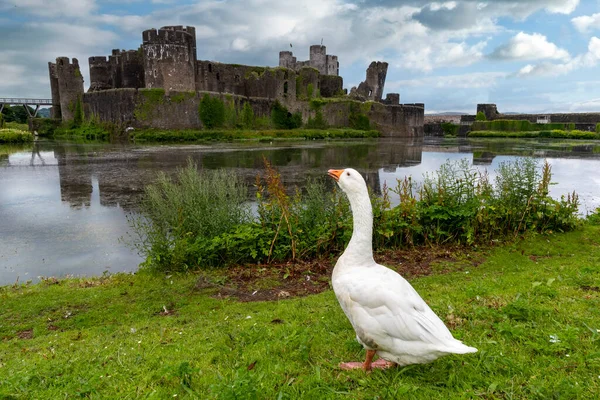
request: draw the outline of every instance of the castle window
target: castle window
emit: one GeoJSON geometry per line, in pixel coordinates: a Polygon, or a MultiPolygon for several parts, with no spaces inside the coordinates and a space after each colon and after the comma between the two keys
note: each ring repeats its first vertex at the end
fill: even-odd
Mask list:
{"type": "Polygon", "coordinates": [[[373,95],[372,94],[372,90],[369,90],[368,95],[369,96],[373,95]]]}
{"type": "Polygon", "coordinates": [[[221,80],[220,79],[220,75],[217,71],[216,76],[217,81],[221,80]]]}
{"type": "Polygon", "coordinates": [[[211,73],[212,73],[212,64],[209,63],[208,66],[208,72],[211,73]]]}
{"type": "Polygon", "coordinates": [[[288,84],[287,80],[284,84],[284,94],[287,94],[288,92],[288,84]]]}
{"type": "Polygon", "coordinates": [[[235,81],[238,82],[240,81],[240,75],[235,75],[235,81]]]}

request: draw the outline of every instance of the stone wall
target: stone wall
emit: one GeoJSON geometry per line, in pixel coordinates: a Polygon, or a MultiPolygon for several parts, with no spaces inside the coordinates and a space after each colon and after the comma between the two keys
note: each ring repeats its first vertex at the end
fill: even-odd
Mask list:
{"type": "Polygon", "coordinates": [[[343,93],[343,79],[341,76],[325,75],[320,75],[319,79],[319,83],[320,91],[321,96],[326,98],[331,97],[337,96],[343,93]]]}
{"type": "MultiPolygon", "coordinates": [[[[549,113],[527,114],[505,114],[498,112],[496,104],[477,104],[477,112],[483,112],[486,116],[486,120],[496,120],[500,119],[515,120],[526,120],[536,124],[539,117],[548,117],[550,123],[575,123],[577,129],[588,130],[595,130],[595,123],[600,123],[600,112],[596,113],[549,113]],[[590,129],[593,125],[594,129],[590,129]]],[[[467,122],[471,116],[464,116],[461,120],[467,122]]]]}
{"type": "MultiPolygon", "coordinates": [[[[89,92],[84,95],[84,101],[88,115],[93,114],[102,121],[117,123],[138,128],[177,129],[202,129],[198,111],[201,98],[206,94],[218,97],[228,104],[233,103],[239,114],[245,103],[249,103],[253,109],[255,117],[269,118],[276,99],[260,97],[251,97],[211,92],[173,92],[167,93],[154,89],[114,89],[98,92],[89,92]]],[[[364,104],[357,101],[348,100],[344,101],[325,102],[321,108],[327,124],[332,127],[348,127],[352,107],[369,117],[372,129],[379,129],[384,137],[406,137],[423,135],[423,121],[424,109],[422,105],[404,105],[388,106],[375,102],[364,104]]],[[[315,113],[308,101],[294,102],[293,107],[288,107],[291,112],[301,112],[305,124],[315,113]]]]}

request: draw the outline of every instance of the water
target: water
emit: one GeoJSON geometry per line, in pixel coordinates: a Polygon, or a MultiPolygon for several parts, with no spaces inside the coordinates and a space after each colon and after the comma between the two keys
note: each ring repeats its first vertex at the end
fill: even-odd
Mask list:
{"type": "Polygon", "coordinates": [[[558,197],[576,190],[580,196],[582,214],[600,207],[600,142],[573,142],[495,139],[449,139],[426,138],[335,142],[248,143],[201,145],[140,146],[136,145],[79,144],[41,142],[24,147],[0,147],[0,285],[39,279],[40,276],[99,275],[105,272],[134,271],[143,259],[119,240],[129,231],[126,214],[136,211],[145,184],[153,182],[161,171],[171,175],[190,158],[203,168],[230,168],[242,175],[250,186],[263,167],[263,157],[269,160],[279,171],[287,187],[300,186],[310,177],[325,177],[327,169],[352,166],[364,174],[370,187],[378,193],[384,184],[395,186],[396,180],[410,174],[415,181],[420,181],[424,173],[434,171],[447,160],[466,158],[480,169],[487,169],[492,178],[499,163],[522,155],[548,159],[552,166],[553,177],[552,196],[558,197]]]}

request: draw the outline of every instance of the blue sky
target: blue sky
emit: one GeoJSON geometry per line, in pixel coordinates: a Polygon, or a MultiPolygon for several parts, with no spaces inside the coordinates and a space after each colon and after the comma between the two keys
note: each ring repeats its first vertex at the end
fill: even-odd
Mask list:
{"type": "Polygon", "coordinates": [[[0,0],[0,97],[50,97],[47,63],[60,56],[77,57],[82,67],[86,89],[89,84],[88,56],[108,55],[113,48],[135,49],[140,45],[142,30],[169,25],[191,25],[196,27],[198,59],[254,65],[277,66],[279,50],[289,50],[289,43],[298,59],[308,59],[308,46],[323,41],[328,53],[339,56],[340,72],[348,89],[363,81],[368,64],[374,60],[387,61],[389,65],[385,92],[399,92],[403,103],[425,103],[426,112],[456,111],[474,113],[477,103],[496,103],[501,112],[571,112],[600,111],[600,0],[473,0],[438,2],[424,1],[350,0],[214,0],[208,1],[142,0],[0,0]]]}

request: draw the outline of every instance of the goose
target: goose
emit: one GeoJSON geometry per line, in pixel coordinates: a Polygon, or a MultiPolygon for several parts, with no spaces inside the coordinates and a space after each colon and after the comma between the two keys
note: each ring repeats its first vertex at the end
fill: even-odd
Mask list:
{"type": "Polygon", "coordinates": [[[361,174],[351,168],[344,169],[330,169],[328,173],[345,193],[349,199],[353,218],[353,230],[351,238],[345,250],[336,263],[332,275],[332,285],[339,304],[352,325],[358,341],[366,350],[366,358],[364,362],[344,362],[339,367],[346,370],[360,368],[369,371],[373,368],[383,369],[388,367],[427,363],[447,354],[462,354],[478,352],[476,348],[467,346],[453,337],[450,331],[410,284],[398,273],[374,261],[372,246],[373,217],[371,203],[366,184],[361,174]],[[372,361],[376,353],[380,358],[376,361],[372,361]]]}

